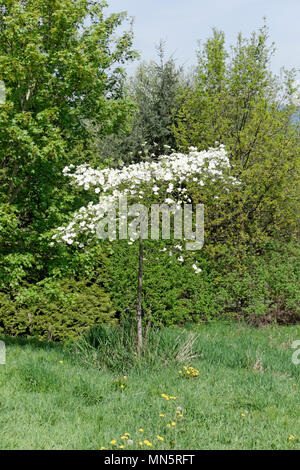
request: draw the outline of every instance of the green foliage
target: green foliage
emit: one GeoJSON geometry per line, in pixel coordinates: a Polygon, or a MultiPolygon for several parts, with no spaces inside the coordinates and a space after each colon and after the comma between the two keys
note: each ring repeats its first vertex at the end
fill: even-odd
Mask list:
{"type": "MultiPolygon", "coordinates": [[[[300,320],[299,298],[300,258],[298,243],[282,244],[274,242],[258,255],[245,254],[241,258],[239,252],[235,257],[231,250],[221,248],[211,256],[212,250],[203,250],[196,254],[191,254],[191,260],[187,257],[185,263],[180,263],[177,259],[179,255],[170,245],[162,243],[157,246],[155,242],[147,241],[145,245],[145,251],[142,300],[145,325],[149,323],[156,326],[183,324],[187,322],[203,322],[225,318],[232,319],[243,319],[252,323],[294,323],[300,320]],[[191,267],[192,259],[202,268],[201,274],[196,274],[191,267]]],[[[109,261],[109,281],[106,286],[118,315],[123,319],[133,318],[136,305],[137,281],[137,247],[118,243],[109,261]]]]}
{"type": "Polygon", "coordinates": [[[298,245],[291,244],[286,246],[280,246],[278,243],[268,249],[264,255],[249,257],[246,261],[240,268],[228,272],[222,279],[223,293],[224,297],[220,296],[220,302],[224,303],[226,310],[231,311],[243,316],[250,322],[265,323],[275,322],[288,324],[296,322],[300,320],[300,291],[299,287],[300,273],[300,250],[298,245]]]}
{"type": "Polygon", "coordinates": [[[294,73],[287,73],[282,83],[271,74],[269,66],[274,46],[268,47],[268,32],[265,26],[247,40],[240,35],[230,57],[225,48],[224,33],[214,30],[213,35],[199,51],[196,78],[192,86],[182,91],[178,98],[180,106],[173,129],[178,147],[185,149],[192,144],[201,150],[214,145],[216,141],[222,142],[227,148],[232,166],[232,175],[238,178],[241,184],[228,194],[214,194],[219,200],[217,205],[208,198],[202,188],[193,188],[193,202],[203,202],[206,207],[206,240],[213,245],[216,251],[226,245],[228,250],[241,256],[247,252],[254,253],[273,238],[287,240],[298,231],[299,197],[299,173],[300,157],[298,125],[292,120],[296,108],[291,103],[291,85],[294,73]]]}
{"type": "MultiPolygon", "coordinates": [[[[67,249],[49,248],[53,229],[67,220],[69,211],[80,207],[86,200],[76,191],[71,192],[68,183],[62,174],[64,166],[71,163],[82,163],[94,160],[94,144],[97,137],[113,132],[122,127],[131,109],[131,103],[125,97],[123,87],[125,74],[122,64],[135,58],[136,54],[132,49],[132,28],[117,35],[116,30],[128,20],[125,13],[105,15],[106,2],[90,0],[32,0],[28,2],[0,0],[0,78],[6,86],[6,102],[0,106],[0,296],[7,294],[9,298],[15,299],[17,293],[37,283],[57,277],[74,277],[83,274],[80,256],[67,249]]],[[[85,255],[87,266],[95,265],[92,259],[85,255]]]]}
{"type": "Polygon", "coordinates": [[[144,62],[140,63],[136,72],[128,84],[128,95],[135,107],[135,111],[128,121],[128,130],[117,135],[107,136],[99,142],[99,153],[110,164],[118,164],[122,161],[128,163],[139,161],[145,157],[151,159],[156,158],[166,152],[166,146],[171,149],[175,147],[175,139],[171,128],[173,121],[173,112],[176,105],[176,94],[185,81],[182,68],[177,67],[173,58],[165,59],[164,43],[160,42],[157,48],[158,56],[158,61],[144,62]]]}
{"type": "MultiPolygon", "coordinates": [[[[147,241],[144,248],[145,255],[143,273],[143,297],[142,301],[144,317],[144,321],[156,326],[182,324],[186,322],[196,322],[218,317],[222,307],[218,303],[215,293],[214,269],[209,269],[209,263],[202,259],[200,264],[203,269],[200,275],[196,275],[191,267],[191,263],[187,257],[187,263],[182,263],[177,260],[181,253],[175,250],[169,244],[147,241]]],[[[118,242],[114,248],[114,253],[109,260],[109,281],[106,286],[118,315],[123,319],[133,318],[136,307],[138,259],[137,246],[128,247],[125,243],[118,242]]]]}
{"type": "MultiPolygon", "coordinates": [[[[114,315],[124,321],[132,318],[136,305],[138,248],[119,241],[109,247],[103,244],[80,251],[70,246],[49,246],[53,228],[68,222],[68,214],[86,204],[88,196],[71,188],[61,172],[65,165],[83,163],[117,165],[121,163],[151,159],[174,148],[185,150],[192,145],[204,150],[218,141],[226,144],[233,170],[226,178],[235,177],[241,182],[229,191],[215,183],[202,186],[191,182],[186,189],[193,202],[205,205],[205,244],[202,252],[191,254],[183,264],[168,243],[145,242],[143,293],[144,325],[162,326],[205,321],[227,316],[240,317],[256,322],[294,322],[299,320],[299,250],[294,241],[299,233],[299,125],[293,118],[296,108],[291,104],[293,73],[287,73],[282,82],[270,73],[270,61],[274,48],[268,45],[268,32],[265,26],[247,40],[239,35],[230,55],[225,46],[224,34],[218,30],[198,50],[198,65],[193,83],[188,83],[172,58],[165,61],[163,43],[158,48],[159,60],[148,64],[142,63],[127,88],[122,64],[137,56],[132,47],[132,30],[126,31],[116,38],[116,29],[128,19],[125,14],[104,15],[105,2],[85,0],[33,0],[29,2],[0,0],[0,79],[6,84],[6,101],[0,108],[0,330],[10,334],[37,336],[54,340],[74,339],[89,327],[111,321],[114,315]],[[190,267],[195,259],[203,271],[197,276],[190,267]]],[[[121,340],[118,349],[130,344],[121,340]]]]}
{"type": "Polygon", "coordinates": [[[90,327],[113,321],[114,312],[109,297],[102,287],[94,283],[90,285],[83,281],[74,281],[66,279],[49,281],[44,285],[35,285],[31,289],[27,289],[19,299],[12,299],[7,295],[2,294],[0,298],[0,331],[4,334],[37,336],[41,339],[47,339],[52,341],[65,340],[73,340],[90,327]]]}

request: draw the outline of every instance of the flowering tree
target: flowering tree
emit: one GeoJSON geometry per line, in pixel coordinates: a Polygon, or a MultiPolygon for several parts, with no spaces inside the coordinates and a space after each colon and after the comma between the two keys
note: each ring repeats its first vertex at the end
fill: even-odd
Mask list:
{"type": "MultiPolygon", "coordinates": [[[[211,148],[207,151],[198,152],[196,148],[191,147],[188,154],[173,153],[169,155],[163,155],[156,161],[146,161],[118,169],[108,168],[100,170],[92,168],[86,164],[75,167],[71,165],[64,169],[64,174],[71,179],[70,183],[87,191],[91,190],[96,194],[100,194],[98,203],[91,202],[85,207],[81,207],[73,216],[69,224],[63,227],[58,227],[53,237],[52,244],[62,242],[82,248],[96,238],[117,240],[116,224],[118,223],[118,239],[127,239],[129,244],[139,241],[139,255],[137,307],[138,352],[142,351],[142,288],[143,266],[143,241],[149,237],[148,222],[150,217],[147,209],[151,206],[151,222],[158,222],[151,225],[151,239],[158,239],[160,234],[160,222],[162,222],[162,230],[163,238],[170,238],[170,218],[164,228],[160,215],[167,211],[173,211],[174,219],[177,213],[182,217],[182,207],[191,209],[190,187],[197,185],[205,187],[214,187],[216,194],[220,191],[229,192],[231,187],[238,183],[230,174],[230,163],[223,145],[216,148],[211,148]],[[132,218],[128,226],[128,217],[132,218]]],[[[174,229],[173,240],[178,239],[198,241],[195,232],[184,224],[184,234],[182,230],[182,219],[176,219],[181,221],[174,229]]],[[[186,250],[200,249],[202,245],[187,244],[186,250]]],[[[191,266],[196,274],[200,274],[201,270],[195,263],[191,266]]],[[[183,245],[177,243],[174,248],[183,252],[183,245]]],[[[178,261],[185,262],[181,252],[178,261]]],[[[188,219],[193,224],[193,213],[188,219]]]]}

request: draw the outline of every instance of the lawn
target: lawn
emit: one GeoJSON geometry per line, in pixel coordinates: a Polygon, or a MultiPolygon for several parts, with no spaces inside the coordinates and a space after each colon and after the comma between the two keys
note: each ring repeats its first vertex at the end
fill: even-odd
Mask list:
{"type": "MultiPolygon", "coordinates": [[[[113,448],[180,449],[300,449],[300,366],[292,363],[292,342],[300,338],[300,326],[272,327],[257,329],[239,324],[218,324],[199,325],[193,330],[200,334],[193,347],[198,357],[180,364],[158,358],[156,362],[146,363],[120,371],[100,370],[82,361],[80,357],[61,345],[28,340],[18,340],[11,338],[2,338],[6,344],[6,365],[0,365],[0,449],[88,449],[113,448]],[[183,366],[191,366],[199,371],[199,376],[188,379],[183,366]]],[[[171,340],[178,331],[174,329],[163,332],[171,340]]]]}

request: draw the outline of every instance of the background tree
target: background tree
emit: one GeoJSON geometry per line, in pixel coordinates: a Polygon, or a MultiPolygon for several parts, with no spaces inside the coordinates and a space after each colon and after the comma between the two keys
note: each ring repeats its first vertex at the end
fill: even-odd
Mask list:
{"type": "Polygon", "coordinates": [[[73,203],[75,207],[83,203],[82,199],[67,188],[61,175],[63,167],[70,162],[92,161],[95,157],[93,145],[96,137],[117,131],[123,124],[132,107],[125,96],[123,87],[125,74],[121,65],[137,56],[132,49],[132,30],[125,31],[118,38],[115,31],[127,18],[126,13],[115,14],[105,17],[106,2],[87,0],[0,0],[0,78],[6,85],[6,102],[0,105],[0,210],[1,217],[0,259],[0,288],[13,299],[22,295],[21,290],[52,276],[58,278],[66,275],[68,269],[73,277],[81,271],[71,261],[72,251],[62,253],[48,248],[49,230],[64,220],[73,203]]]}
{"type": "Polygon", "coordinates": [[[162,40],[157,47],[158,60],[140,63],[135,74],[128,83],[127,88],[128,96],[135,105],[135,111],[128,123],[127,131],[102,139],[99,145],[99,153],[110,162],[116,164],[121,160],[126,163],[137,162],[144,158],[154,159],[166,152],[166,148],[174,148],[175,141],[172,128],[174,109],[176,105],[176,96],[180,86],[184,86],[187,80],[181,67],[177,67],[173,57],[166,59],[165,52],[165,45],[162,40]]]}
{"type": "MultiPolygon", "coordinates": [[[[239,33],[236,45],[232,49],[230,55],[225,48],[224,33],[214,30],[212,35],[200,49],[198,53],[198,65],[193,86],[181,92],[178,98],[180,106],[173,129],[178,147],[184,149],[193,144],[200,149],[215,145],[216,140],[224,143],[229,153],[235,176],[241,181],[241,185],[229,202],[223,194],[224,206],[222,213],[211,210],[208,203],[206,221],[212,220],[211,232],[207,234],[213,243],[226,239],[227,249],[242,253],[249,252],[255,253],[265,245],[272,237],[288,239],[296,233],[299,204],[299,129],[292,119],[296,109],[291,100],[292,92],[293,72],[286,73],[282,82],[270,72],[270,61],[275,47],[268,45],[268,30],[264,25],[257,33],[253,33],[250,39],[245,39],[239,33]]],[[[202,199],[201,187],[194,194],[195,200],[202,199]]]]}

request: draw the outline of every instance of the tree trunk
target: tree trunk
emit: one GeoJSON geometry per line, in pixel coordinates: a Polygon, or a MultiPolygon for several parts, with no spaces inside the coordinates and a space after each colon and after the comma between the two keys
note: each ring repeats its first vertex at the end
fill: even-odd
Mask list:
{"type": "Polygon", "coordinates": [[[140,236],[139,243],[139,259],[138,278],[138,282],[137,305],[137,325],[138,347],[138,354],[140,355],[142,351],[143,345],[142,321],[142,289],[143,267],[143,241],[141,237],[140,236]]]}

